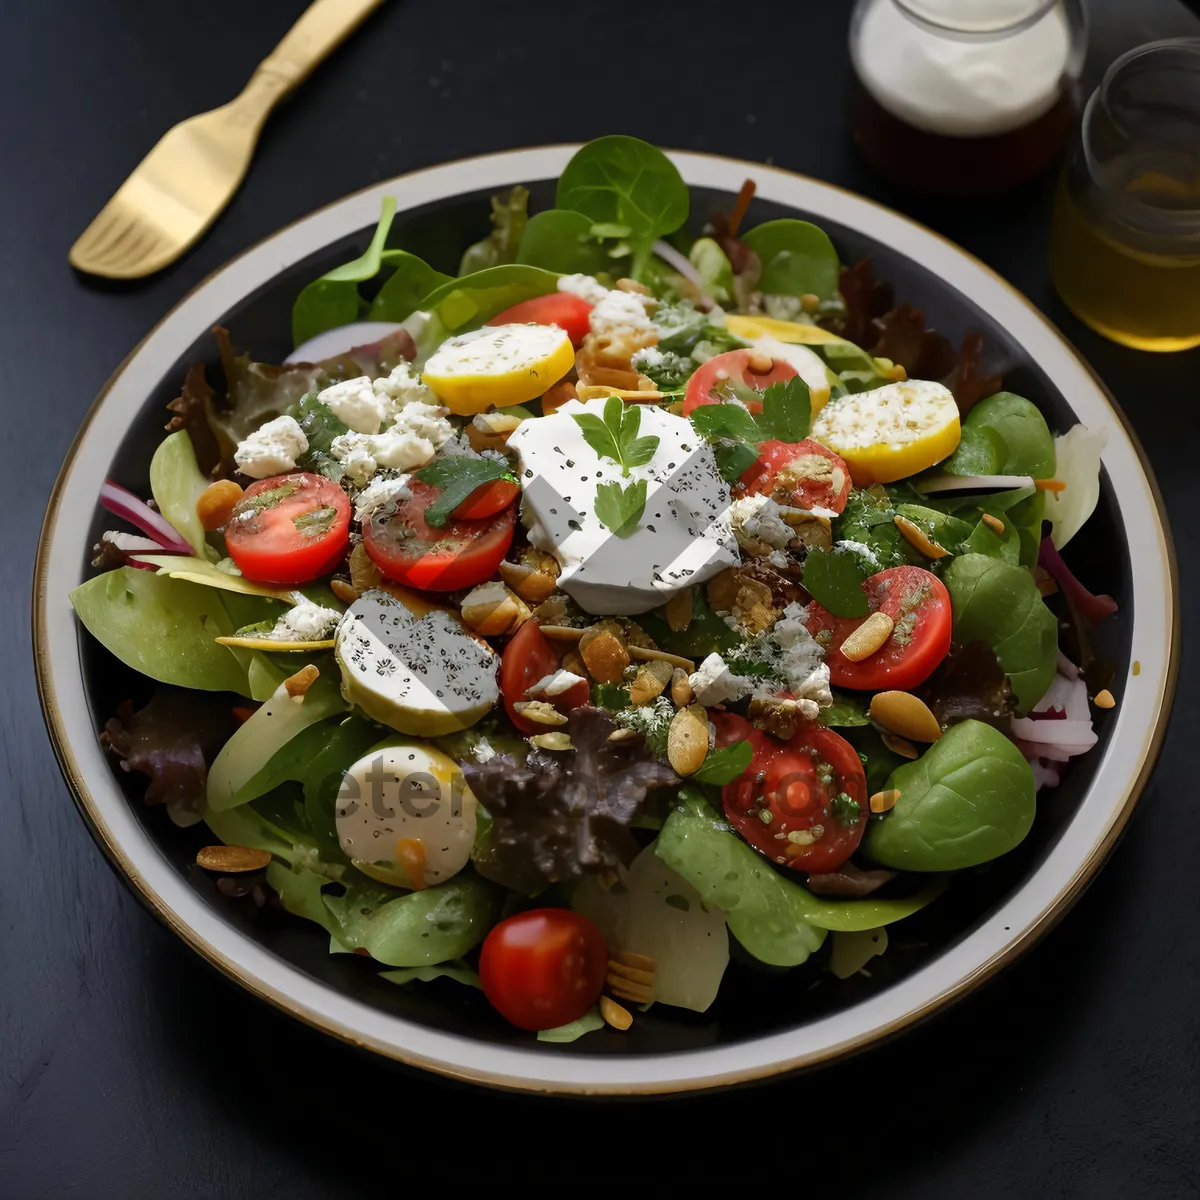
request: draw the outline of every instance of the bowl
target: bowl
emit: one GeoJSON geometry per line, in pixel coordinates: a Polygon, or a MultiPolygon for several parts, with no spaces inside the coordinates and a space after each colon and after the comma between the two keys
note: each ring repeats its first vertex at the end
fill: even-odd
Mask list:
{"type": "Polygon", "coordinates": [[[300,286],[364,248],[386,194],[399,202],[392,240],[452,273],[463,247],[487,233],[488,196],[515,183],[531,187],[535,209],[552,205],[554,183],[576,146],[554,146],[491,155],[423,170],[368,188],[287,227],[222,268],[183,299],[120,365],[83,422],[54,489],[42,532],[35,585],[34,634],[40,694],[48,728],[75,801],[105,854],[148,907],[203,957],[255,995],[330,1035],[420,1068],[495,1087],[570,1094],[655,1094],[710,1088],[762,1079],[857,1052],[930,1016],[1010,963],[1063,915],[1112,850],[1152,767],[1163,736],[1177,669],[1179,623],[1174,558],[1161,499],[1135,435],[1103,385],[1051,324],[1002,278],[947,240],[895,213],[835,187],[773,168],[688,152],[671,155],[693,193],[693,220],[730,203],[746,176],[758,182],[749,220],[805,216],[828,230],[846,263],[870,254],[876,271],[956,344],[969,329],[983,332],[985,364],[1003,367],[1006,387],[1033,399],[1059,431],[1078,421],[1108,430],[1100,505],[1068,555],[1085,580],[1116,597],[1121,611],[1096,631],[1099,653],[1114,664],[1118,707],[1097,714],[1098,747],[1072,764],[1059,789],[1041,792],[1035,829],[1018,849],[987,867],[960,874],[947,896],[894,929],[890,950],[864,973],[841,982],[811,966],[780,973],[736,959],[709,1013],[653,1008],[626,1034],[606,1029],[565,1047],[543,1043],[506,1025],[479,994],[444,980],[401,987],[382,981],[364,958],[327,954],[327,939],[315,925],[232,902],[192,863],[203,833],[174,827],[163,810],[142,805],[139,785],[107,759],[96,736],[121,700],[147,696],[148,682],[112,659],[75,621],[67,593],[90,574],[90,548],[106,525],[95,502],[106,477],[146,495],[150,457],[188,364],[217,361],[211,328],[222,323],[259,360],[280,361],[289,350],[290,308],[300,286]]]}

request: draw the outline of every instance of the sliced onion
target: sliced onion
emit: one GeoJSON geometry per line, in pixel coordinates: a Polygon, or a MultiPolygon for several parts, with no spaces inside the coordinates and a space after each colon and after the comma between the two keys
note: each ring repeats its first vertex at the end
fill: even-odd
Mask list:
{"type": "Polygon", "coordinates": [[[1119,606],[1111,596],[1092,593],[1074,576],[1049,537],[1040,543],[1038,563],[1052,577],[1069,600],[1073,603],[1087,623],[1096,624],[1117,611],[1119,606]]]}
{"type": "Polygon", "coordinates": [[[694,285],[700,294],[700,299],[710,305],[716,304],[714,300],[707,292],[702,278],[688,257],[665,241],[660,240],[653,242],[652,251],[670,265],[681,275],[694,285]]]}
{"type": "Polygon", "coordinates": [[[1079,668],[1060,650],[1058,654],[1057,663],[1057,669],[1059,674],[1072,681],[1079,678],[1079,668]]]}
{"type": "Polygon", "coordinates": [[[1098,740],[1090,721],[1067,720],[1055,721],[1035,721],[1028,718],[1016,718],[1012,724],[1012,732],[1015,737],[1039,746],[1056,747],[1074,754],[1082,754],[1094,746],[1098,740]]]}
{"type": "Polygon", "coordinates": [[[1019,488],[1031,488],[1035,486],[1034,477],[1011,475],[994,475],[964,476],[942,475],[924,480],[915,485],[917,491],[924,494],[962,490],[1007,490],[1019,488]]]}
{"type": "Polygon", "coordinates": [[[1043,714],[1051,709],[1062,710],[1067,720],[1091,723],[1091,713],[1087,695],[1087,687],[1082,679],[1071,680],[1061,674],[1054,678],[1046,693],[1033,710],[1034,714],[1043,714]]]}
{"type": "Polygon", "coordinates": [[[403,327],[399,323],[366,321],[354,323],[321,333],[298,346],[283,360],[285,365],[297,363],[316,363],[339,357],[352,351],[376,343],[403,327]]]}
{"type": "Polygon", "coordinates": [[[142,500],[133,493],[109,480],[105,482],[100,491],[99,502],[108,511],[134,525],[152,538],[164,551],[190,556],[193,552],[191,547],[159,512],[152,509],[142,500]]]}
{"type": "Polygon", "coordinates": [[[1037,790],[1046,787],[1057,787],[1061,781],[1061,777],[1057,769],[1039,760],[1035,759],[1031,764],[1037,790]]]}

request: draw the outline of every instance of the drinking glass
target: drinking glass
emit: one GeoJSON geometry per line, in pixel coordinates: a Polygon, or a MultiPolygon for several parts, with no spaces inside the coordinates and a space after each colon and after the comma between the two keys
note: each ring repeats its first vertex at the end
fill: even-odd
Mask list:
{"type": "Polygon", "coordinates": [[[1175,352],[1200,345],[1200,38],[1178,38],[1149,43],[1125,54],[1112,64],[1085,107],[1079,139],[1060,181],[1056,197],[1052,249],[1052,275],[1062,299],[1077,316],[1105,337],[1137,349],[1175,352]]]}

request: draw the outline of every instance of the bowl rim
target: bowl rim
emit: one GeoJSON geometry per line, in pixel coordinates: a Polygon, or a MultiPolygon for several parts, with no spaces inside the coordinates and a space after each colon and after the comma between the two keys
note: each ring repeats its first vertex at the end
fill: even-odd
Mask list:
{"type": "Polygon", "coordinates": [[[1121,687],[1123,699],[1096,778],[1057,842],[1027,881],[949,950],[874,997],[793,1029],[717,1047],[651,1055],[583,1055],[539,1046],[513,1047],[429,1028],[354,1000],[251,941],[202,902],[137,821],[94,735],[80,674],[78,629],[66,592],[80,581],[87,523],[60,521],[74,502],[92,505],[113,453],[168,361],[172,366],[198,336],[235,304],[296,262],[345,235],[374,224],[382,196],[395,193],[400,211],[482,190],[556,178],[579,144],[559,144],[471,157],[410,172],[354,192],[281,229],[220,267],[188,292],[119,364],[87,412],[57,476],[40,533],[34,579],[33,638],[39,701],[61,770],[92,835],[140,899],[197,953],[246,990],[309,1025],[351,1044],[447,1077],[504,1089],[563,1095],[651,1095],[717,1088],[766,1079],[864,1050],[932,1015],[1009,965],[1063,917],[1102,865],[1128,820],[1161,749],[1179,669],[1180,631],[1177,565],[1164,505],[1145,452],[1115,398],[1075,348],[1035,306],[991,268],[941,235],[854,192],[780,168],[690,151],[667,151],[689,186],[734,191],[752,174],[761,197],[865,233],[940,274],[947,285],[989,311],[1035,360],[1081,419],[1080,407],[1105,420],[1110,435],[1103,459],[1119,497],[1123,531],[1138,522],[1154,535],[1130,539],[1134,670],[1121,687]],[[118,403],[127,419],[102,427],[99,412],[118,403]]]}

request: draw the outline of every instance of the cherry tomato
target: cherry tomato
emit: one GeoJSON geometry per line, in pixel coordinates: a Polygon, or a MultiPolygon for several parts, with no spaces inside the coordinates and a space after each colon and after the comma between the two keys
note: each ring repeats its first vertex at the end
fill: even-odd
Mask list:
{"type": "Polygon", "coordinates": [[[818,507],[840,514],[846,505],[851,488],[851,475],[846,463],[835,453],[819,443],[806,439],[794,444],[771,440],[762,443],[759,449],[759,459],[739,479],[746,493],[772,495],[778,490],[788,494],[785,502],[795,507],[812,510],[818,507]]]}
{"type": "Polygon", "coordinates": [[[749,739],[755,754],[745,774],[722,789],[723,806],[730,822],[746,841],[776,864],[813,873],[829,872],[844,863],[859,846],[870,813],[864,768],[854,748],[833,730],[808,722],[785,744],[749,728],[743,719],[715,713],[718,746],[749,739]]]}
{"type": "Polygon", "coordinates": [[[580,297],[568,292],[556,292],[521,302],[503,311],[488,321],[488,325],[527,323],[554,325],[566,332],[573,345],[578,347],[590,329],[589,319],[592,305],[580,297]]]}
{"type": "Polygon", "coordinates": [[[520,493],[519,485],[509,480],[499,479],[481,485],[470,494],[454,511],[453,515],[456,520],[470,519],[475,520],[494,516],[510,506],[520,493]]]}
{"type": "MultiPolygon", "coordinates": [[[[500,670],[500,685],[507,713],[515,726],[523,733],[531,734],[545,731],[545,727],[528,720],[515,711],[514,705],[527,699],[526,692],[528,688],[546,676],[554,673],[560,666],[559,655],[550,642],[540,631],[536,620],[529,620],[522,625],[503,651],[500,670]]],[[[586,681],[581,681],[560,695],[546,699],[562,712],[590,703],[590,690],[586,681]]]]}
{"type": "MultiPolygon", "coordinates": [[[[723,402],[727,397],[722,392],[745,388],[761,392],[774,383],[785,381],[798,375],[795,367],[782,359],[772,358],[770,370],[763,372],[753,371],[749,362],[763,352],[746,349],[738,349],[717,355],[699,368],[689,379],[685,395],[683,412],[685,416],[703,405],[723,402]]],[[[744,401],[749,411],[756,414],[762,411],[762,402],[750,399],[744,401]]]]}
{"type": "Polygon", "coordinates": [[[550,1029],[579,1019],[596,1003],[605,981],[608,955],[605,938],[593,922],[566,909],[544,908],[519,913],[494,926],[483,943],[479,963],[480,982],[487,1000],[512,1024],[530,1031],[550,1029]]]}
{"type": "Polygon", "coordinates": [[[235,507],[225,532],[227,550],[246,579],[265,583],[292,585],[308,582],[333,570],[347,550],[351,510],[349,501],[342,489],[323,476],[304,471],[259,480],[249,486],[235,507]]]}
{"type": "Polygon", "coordinates": [[[440,494],[439,488],[414,480],[410,482],[411,498],[402,502],[392,513],[371,519],[363,528],[365,551],[387,579],[421,590],[444,592],[469,587],[493,577],[510,544],[514,533],[515,511],[511,506],[491,517],[477,520],[450,520],[440,528],[428,526],[423,516],[440,494]]]}
{"type": "Polygon", "coordinates": [[[824,645],[833,685],[860,690],[907,690],[925,681],[950,650],[952,615],[950,596],[941,581],[930,572],[916,566],[901,566],[878,572],[863,583],[871,612],[882,611],[892,618],[896,629],[881,649],[863,661],[853,662],[840,653],[840,646],[865,618],[837,618],[815,601],[808,606],[807,628],[824,645]]]}

